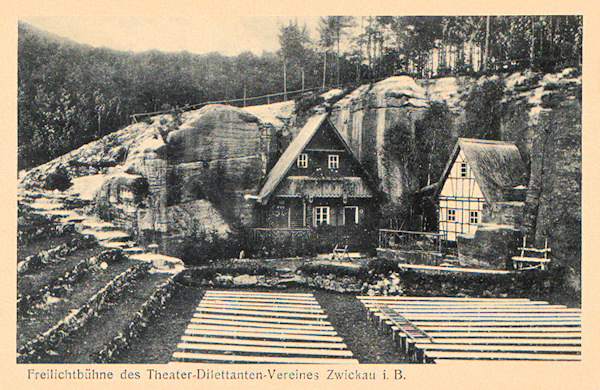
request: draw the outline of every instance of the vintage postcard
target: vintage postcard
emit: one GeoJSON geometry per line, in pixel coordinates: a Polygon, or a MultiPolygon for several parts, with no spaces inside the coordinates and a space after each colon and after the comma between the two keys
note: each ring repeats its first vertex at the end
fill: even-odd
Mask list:
{"type": "Polygon", "coordinates": [[[423,388],[598,388],[594,255],[594,100],[597,87],[594,15],[588,7],[528,7],[423,11],[391,5],[305,12],[297,6],[232,6],[201,3],[170,10],[146,3],[135,10],[115,4],[103,11],[50,10],[49,3],[15,8],[6,21],[5,133],[6,241],[5,304],[4,383],[35,388],[116,387],[238,388],[316,387],[423,388]]]}

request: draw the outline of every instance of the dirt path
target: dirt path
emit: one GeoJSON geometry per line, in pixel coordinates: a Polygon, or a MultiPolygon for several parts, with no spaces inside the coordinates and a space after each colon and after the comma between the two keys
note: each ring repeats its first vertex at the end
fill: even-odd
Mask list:
{"type": "Polygon", "coordinates": [[[328,319],[353,353],[360,363],[399,363],[408,361],[399,350],[390,335],[375,327],[368,318],[363,306],[353,294],[342,294],[320,290],[314,290],[313,294],[328,316],[328,319]]]}
{"type": "Polygon", "coordinates": [[[203,294],[204,290],[200,287],[177,284],[174,292],[172,298],[167,301],[164,307],[150,323],[137,342],[121,355],[117,357],[116,363],[142,363],[153,364],[168,363],[179,342],[203,294]]]}

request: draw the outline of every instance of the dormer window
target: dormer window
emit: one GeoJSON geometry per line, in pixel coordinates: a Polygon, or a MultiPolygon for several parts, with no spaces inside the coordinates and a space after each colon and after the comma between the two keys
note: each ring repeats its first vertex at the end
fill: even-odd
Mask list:
{"type": "Polygon", "coordinates": [[[297,166],[300,168],[307,168],[308,166],[308,155],[303,153],[298,156],[297,162],[297,166]]]}
{"type": "Polygon", "coordinates": [[[339,169],[339,155],[335,154],[337,155],[329,155],[328,158],[328,168],[333,170],[334,169],[339,169]]]}

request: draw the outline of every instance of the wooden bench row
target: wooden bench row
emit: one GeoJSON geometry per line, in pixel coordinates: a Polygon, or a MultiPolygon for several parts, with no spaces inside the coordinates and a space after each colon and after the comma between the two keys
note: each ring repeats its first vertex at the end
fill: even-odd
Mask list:
{"type": "Polygon", "coordinates": [[[303,306],[303,307],[283,305],[272,305],[248,304],[242,303],[235,304],[223,303],[209,302],[205,302],[198,306],[198,308],[226,308],[240,310],[250,310],[269,311],[282,312],[305,313],[309,314],[316,313],[320,314],[324,313],[322,309],[318,306],[303,306]]]}
{"type": "Polygon", "coordinates": [[[308,363],[315,364],[358,363],[329,322],[324,312],[311,294],[300,294],[223,291],[207,291],[199,304],[173,356],[173,360],[197,362],[266,363],[308,363]]]}
{"type": "Polygon", "coordinates": [[[304,357],[289,357],[253,356],[249,355],[247,356],[225,355],[207,354],[183,352],[178,351],[173,354],[173,358],[183,362],[209,362],[232,363],[260,363],[275,364],[279,363],[296,364],[358,364],[357,359],[347,358],[318,358],[312,357],[308,358],[304,357]]]}
{"type": "Polygon", "coordinates": [[[233,315],[226,313],[215,313],[195,312],[192,317],[196,318],[217,319],[242,321],[267,323],[290,324],[297,324],[310,326],[311,325],[319,326],[328,325],[329,323],[321,318],[317,319],[289,318],[242,315],[233,315]]]}
{"type": "Polygon", "coordinates": [[[338,342],[332,341],[328,342],[312,341],[307,341],[303,342],[299,341],[262,340],[243,338],[232,338],[197,336],[182,335],[182,341],[194,343],[224,344],[229,345],[242,345],[251,346],[274,347],[312,348],[327,349],[347,349],[347,345],[342,342],[338,342]]]}
{"type": "Polygon", "coordinates": [[[288,346],[261,346],[253,345],[225,344],[195,343],[183,342],[178,344],[178,350],[185,352],[195,351],[210,352],[226,352],[234,354],[255,354],[275,356],[285,356],[296,355],[308,357],[323,357],[327,356],[332,357],[338,357],[352,358],[352,352],[345,349],[307,348],[300,348],[288,346]]]}
{"type": "Polygon", "coordinates": [[[580,310],[539,304],[532,306],[523,300],[508,300],[504,309],[500,300],[489,301],[485,299],[440,299],[393,297],[358,297],[369,311],[371,318],[384,328],[389,330],[403,352],[416,362],[435,362],[439,359],[516,360],[581,360],[581,331],[580,310]],[[377,302],[396,311],[428,335],[431,339],[413,339],[392,322],[388,315],[381,312],[377,302]],[[464,302],[463,306],[458,310],[452,302],[464,302]],[[414,302],[427,303],[415,310],[414,302]],[[529,308],[529,312],[521,313],[521,311],[529,308]],[[503,315],[503,310],[510,310],[503,315]]]}

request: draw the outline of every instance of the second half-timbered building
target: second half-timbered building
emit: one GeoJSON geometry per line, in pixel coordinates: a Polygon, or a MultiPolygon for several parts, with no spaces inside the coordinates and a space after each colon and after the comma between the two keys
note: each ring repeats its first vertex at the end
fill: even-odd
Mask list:
{"type": "Polygon", "coordinates": [[[322,226],[355,227],[365,223],[375,208],[374,202],[376,190],[368,176],[347,144],[329,119],[327,114],[312,116],[289,145],[267,175],[257,197],[260,210],[259,225],[264,228],[281,229],[313,228],[322,226]]]}
{"type": "Polygon", "coordinates": [[[507,210],[520,206],[524,198],[527,183],[526,170],[519,151],[515,144],[506,142],[475,139],[459,138],[437,186],[439,201],[439,232],[445,234],[447,241],[455,241],[458,234],[472,235],[481,223],[498,223],[503,218],[494,215],[492,211],[496,209],[507,210]]]}

